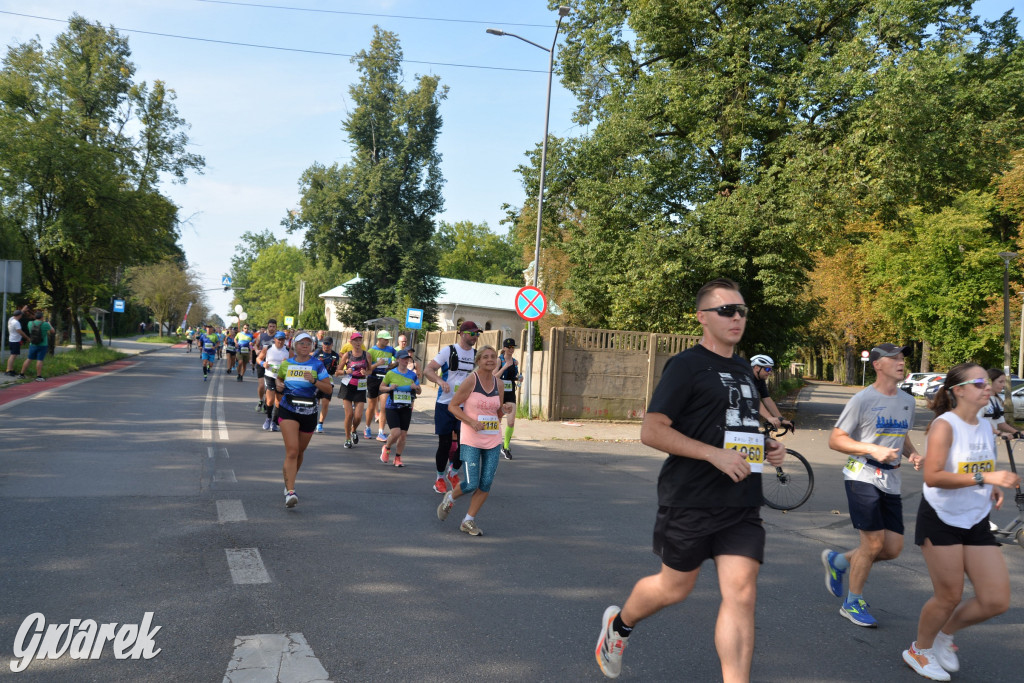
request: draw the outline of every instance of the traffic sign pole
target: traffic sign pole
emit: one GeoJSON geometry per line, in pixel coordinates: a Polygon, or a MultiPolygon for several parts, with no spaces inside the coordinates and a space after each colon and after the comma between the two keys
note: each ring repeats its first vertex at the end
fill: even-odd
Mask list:
{"type": "Polygon", "coordinates": [[[862,386],[866,386],[866,366],[868,362],[869,358],[869,351],[865,350],[861,352],[862,372],[862,386]]]}
{"type": "Polygon", "coordinates": [[[527,350],[524,357],[525,363],[524,382],[527,399],[528,419],[533,419],[532,402],[532,384],[534,340],[534,322],[540,319],[547,310],[547,301],[542,291],[537,286],[527,286],[519,289],[516,293],[514,305],[517,313],[520,317],[528,322],[528,329],[527,350]]]}

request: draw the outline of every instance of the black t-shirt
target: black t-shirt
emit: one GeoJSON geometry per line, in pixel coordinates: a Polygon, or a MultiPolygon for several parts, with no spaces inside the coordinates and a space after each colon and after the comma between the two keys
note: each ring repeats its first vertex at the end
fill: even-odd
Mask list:
{"type": "Polygon", "coordinates": [[[770,391],[767,384],[766,380],[762,379],[758,379],[755,375],[754,380],[755,384],[760,397],[761,399],[770,397],[770,391]]]}
{"type": "MultiPolygon", "coordinates": [[[[666,365],[647,412],[660,413],[670,417],[673,428],[690,438],[719,448],[724,447],[726,432],[758,433],[759,423],[758,415],[759,397],[750,365],[747,361],[736,355],[726,359],[698,345],[674,356],[666,365]]],[[[761,474],[753,472],[738,484],[709,462],[670,454],[662,466],[658,481],[659,505],[671,507],[748,507],[762,505],[761,474]]]]}
{"type": "Polygon", "coordinates": [[[313,357],[319,360],[324,366],[329,374],[333,376],[337,370],[337,367],[340,359],[338,354],[333,350],[329,352],[321,349],[313,353],[313,357]]]}

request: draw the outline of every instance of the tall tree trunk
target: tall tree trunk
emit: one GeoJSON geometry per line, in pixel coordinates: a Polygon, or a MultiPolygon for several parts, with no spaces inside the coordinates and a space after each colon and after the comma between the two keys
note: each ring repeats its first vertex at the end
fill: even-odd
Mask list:
{"type": "Polygon", "coordinates": [[[81,322],[79,317],[77,304],[71,304],[69,311],[72,325],[72,331],[74,338],[76,350],[80,352],[83,348],[83,342],[81,332],[81,322]]]}
{"type": "Polygon", "coordinates": [[[86,321],[89,325],[93,333],[96,346],[101,347],[103,346],[103,342],[102,335],[99,330],[96,323],[90,315],[87,314],[84,316],[86,321]]]}
{"type": "Polygon", "coordinates": [[[930,372],[930,343],[927,339],[922,342],[922,347],[921,362],[919,372],[930,372]]]}

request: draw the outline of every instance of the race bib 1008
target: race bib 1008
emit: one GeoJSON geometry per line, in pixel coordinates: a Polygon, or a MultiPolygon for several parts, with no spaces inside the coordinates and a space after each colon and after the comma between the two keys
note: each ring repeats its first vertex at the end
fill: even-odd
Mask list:
{"type": "Polygon", "coordinates": [[[304,374],[309,371],[307,368],[300,366],[288,366],[286,373],[286,378],[299,379],[304,381],[305,379],[304,374]]]}
{"type": "Polygon", "coordinates": [[[742,432],[726,431],[723,448],[739,451],[750,466],[751,473],[759,473],[763,472],[764,454],[764,438],[762,434],[742,432]]]}
{"type": "Polygon", "coordinates": [[[499,434],[499,421],[497,416],[482,415],[477,418],[482,427],[479,433],[483,435],[495,435],[499,434]]]}

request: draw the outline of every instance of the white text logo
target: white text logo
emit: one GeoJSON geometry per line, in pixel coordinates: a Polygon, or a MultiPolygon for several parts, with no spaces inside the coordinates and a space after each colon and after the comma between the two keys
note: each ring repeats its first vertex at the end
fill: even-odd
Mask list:
{"type": "Polygon", "coordinates": [[[157,626],[150,629],[154,612],[145,612],[141,625],[123,623],[119,629],[117,623],[98,624],[93,620],[72,619],[69,623],[46,625],[43,613],[30,614],[22,623],[15,638],[13,652],[20,660],[10,660],[10,667],[13,672],[20,672],[26,669],[32,659],[58,659],[66,654],[73,659],[99,659],[106,643],[111,641],[115,659],[152,659],[162,650],[156,647],[153,638],[162,627],[157,626]]]}

